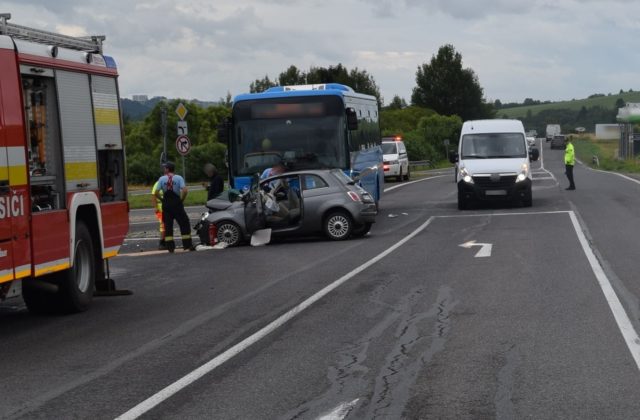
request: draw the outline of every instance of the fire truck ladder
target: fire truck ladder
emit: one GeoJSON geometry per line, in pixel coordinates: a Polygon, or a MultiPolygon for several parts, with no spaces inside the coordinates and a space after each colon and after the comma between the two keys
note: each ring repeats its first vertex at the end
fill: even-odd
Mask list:
{"type": "Polygon", "coordinates": [[[10,13],[0,14],[0,35],[8,35],[19,39],[66,48],[83,51],[102,54],[102,43],[107,38],[103,35],[99,35],[83,37],[74,37],[27,27],[10,23],[7,21],[12,18],[10,13]]]}

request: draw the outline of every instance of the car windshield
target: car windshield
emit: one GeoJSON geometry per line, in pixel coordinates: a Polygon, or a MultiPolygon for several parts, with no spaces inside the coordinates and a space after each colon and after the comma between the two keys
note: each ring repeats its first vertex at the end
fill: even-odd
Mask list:
{"type": "Polygon", "coordinates": [[[480,133],[476,134],[467,134],[462,137],[462,159],[510,158],[515,158],[526,157],[526,149],[524,137],[521,133],[480,133]]]}
{"type": "Polygon", "coordinates": [[[396,143],[390,143],[382,143],[382,150],[383,154],[397,154],[397,147],[396,143]]]}

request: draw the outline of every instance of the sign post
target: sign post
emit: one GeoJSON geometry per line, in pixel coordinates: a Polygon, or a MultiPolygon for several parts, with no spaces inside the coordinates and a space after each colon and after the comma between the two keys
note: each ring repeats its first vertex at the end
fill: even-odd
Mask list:
{"type": "Polygon", "coordinates": [[[188,126],[185,120],[188,111],[183,103],[179,103],[175,110],[176,113],[179,118],[177,125],[177,129],[176,148],[178,152],[182,157],[183,176],[186,183],[186,170],[185,157],[189,152],[191,148],[191,142],[188,136],[188,126]]]}

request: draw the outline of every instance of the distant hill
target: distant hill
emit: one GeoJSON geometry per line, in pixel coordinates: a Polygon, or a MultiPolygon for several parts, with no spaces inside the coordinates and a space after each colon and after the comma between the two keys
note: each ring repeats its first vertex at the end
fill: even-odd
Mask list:
{"type": "MultiPolygon", "coordinates": [[[[126,98],[121,99],[122,110],[124,118],[134,121],[143,120],[153,109],[158,103],[168,98],[163,97],[154,97],[150,99],[142,102],[136,101],[126,98]]],[[[220,102],[202,101],[196,99],[188,100],[188,102],[197,104],[202,107],[218,106],[220,102]]]]}
{"type": "Polygon", "coordinates": [[[520,119],[527,116],[528,111],[531,111],[531,115],[535,115],[540,112],[546,110],[566,109],[575,111],[579,111],[582,107],[589,108],[597,106],[609,109],[613,109],[617,100],[620,98],[626,103],[640,102],[640,92],[626,92],[624,93],[607,95],[583,99],[566,101],[554,102],[536,105],[521,106],[508,108],[501,108],[497,110],[496,117],[503,117],[520,119]]]}

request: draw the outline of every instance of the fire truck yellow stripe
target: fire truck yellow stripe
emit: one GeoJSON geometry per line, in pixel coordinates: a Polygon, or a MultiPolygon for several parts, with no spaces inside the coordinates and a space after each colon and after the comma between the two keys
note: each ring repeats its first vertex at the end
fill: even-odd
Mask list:
{"type": "Polygon", "coordinates": [[[97,167],[95,162],[69,162],[65,164],[65,172],[67,180],[75,180],[96,179],[97,175],[97,167]]]}
{"type": "Polygon", "coordinates": [[[116,109],[111,109],[97,108],[94,110],[95,120],[96,125],[119,125],[120,122],[118,110],[116,109]]]}
{"type": "Polygon", "coordinates": [[[12,270],[3,270],[1,271],[0,272],[0,283],[11,281],[14,279],[13,272],[12,270]]]}
{"type": "Polygon", "coordinates": [[[113,257],[117,256],[118,252],[119,252],[120,246],[115,246],[117,247],[113,247],[105,248],[103,252],[103,257],[104,259],[113,257]]]}
{"type": "Polygon", "coordinates": [[[70,268],[70,263],[68,259],[62,259],[64,260],[59,260],[52,262],[41,264],[35,266],[35,276],[39,276],[55,272],[64,270],[70,268]]]}
{"type": "Polygon", "coordinates": [[[31,275],[31,266],[29,265],[23,265],[25,266],[20,266],[15,268],[15,279],[19,279],[27,277],[31,275]]]}

